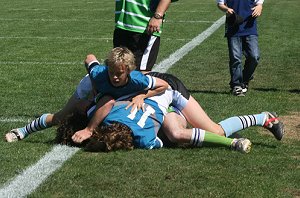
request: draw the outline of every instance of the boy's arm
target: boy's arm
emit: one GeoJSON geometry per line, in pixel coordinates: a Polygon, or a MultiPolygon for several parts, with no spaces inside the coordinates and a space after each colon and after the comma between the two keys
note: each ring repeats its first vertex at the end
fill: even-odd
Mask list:
{"type": "Polygon", "coordinates": [[[93,132],[96,128],[104,119],[109,113],[113,106],[115,101],[109,96],[103,96],[98,102],[96,108],[97,109],[92,118],[89,122],[86,128],[83,129],[78,131],[72,136],[72,140],[76,143],[81,143],[92,136],[93,132]]]}
{"type": "Polygon", "coordinates": [[[233,14],[234,12],[234,10],[233,9],[228,7],[224,2],[225,1],[216,1],[218,2],[217,5],[219,9],[227,14],[233,14]]]}
{"type": "Polygon", "coordinates": [[[159,78],[153,77],[152,78],[156,80],[155,87],[152,89],[150,89],[146,92],[138,95],[131,99],[133,100],[127,105],[126,109],[127,109],[132,106],[132,111],[136,108],[138,110],[142,108],[144,112],[143,103],[145,98],[148,98],[154,96],[163,92],[168,88],[169,84],[165,81],[159,78]]]}

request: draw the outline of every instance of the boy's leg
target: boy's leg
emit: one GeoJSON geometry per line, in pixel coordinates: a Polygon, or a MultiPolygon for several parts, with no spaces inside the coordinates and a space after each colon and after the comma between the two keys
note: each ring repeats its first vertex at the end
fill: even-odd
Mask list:
{"type": "Polygon", "coordinates": [[[231,148],[232,150],[236,150],[241,152],[244,153],[249,153],[251,149],[251,141],[245,138],[233,139],[218,135],[217,134],[202,130],[203,129],[194,128],[192,129],[185,129],[188,130],[192,130],[192,135],[190,140],[190,144],[197,147],[206,146],[212,146],[210,145],[217,146],[223,146],[231,148]]]}
{"type": "Polygon", "coordinates": [[[224,130],[226,135],[226,137],[228,137],[237,132],[252,126],[263,126],[271,132],[272,132],[275,137],[277,140],[281,140],[284,134],[284,128],[283,124],[279,119],[276,113],[270,112],[263,112],[259,114],[248,115],[242,116],[235,116],[224,120],[219,123],[224,130]]]}
{"type": "Polygon", "coordinates": [[[198,147],[209,145],[216,145],[228,147],[246,153],[250,151],[251,146],[251,142],[246,139],[233,139],[222,136],[209,132],[203,130],[198,128],[186,129],[186,122],[183,117],[173,112],[166,115],[163,125],[163,130],[166,135],[172,142],[183,143],[187,143],[193,146],[198,147]]]}
{"type": "Polygon", "coordinates": [[[229,58],[230,59],[229,63],[229,67],[231,79],[230,84],[229,82],[232,92],[232,94],[238,96],[244,96],[244,95],[242,91],[243,81],[243,76],[242,69],[243,71],[242,58],[243,53],[242,42],[242,38],[240,37],[228,37],[227,40],[228,44],[229,58]]]}
{"type": "Polygon", "coordinates": [[[53,114],[43,114],[43,115],[38,118],[37,118],[30,123],[24,126],[24,127],[13,129],[11,131],[7,133],[5,137],[7,142],[13,142],[24,139],[26,137],[30,134],[34,132],[42,130],[48,128],[52,126],[51,124],[53,116],[53,114]],[[48,120],[48,124],[47,122],[48,120]]]}
{"type": "Polygon", "coordinates": [[[187,104],[181,111],[187,120],[192,126],[196,128],[200,128],[204,130],[212,132],[222,136],[226,136],[225,135],[224,131],[220,125],[216,123],[212,120],[210,118],[206,113],[195,99],[191,96],[190,97],[187,103],[187,104]]]}
{"type": "Polygon", "coordinates": [[[248,86],[250,80],[254,79],[253,78],[254,73],[257,66],[260,58],[260,54],[258,46],[258,37],[255,35],[249,35],[244,38],[243,43],[245,47],[244,46],[245,58],[246,58],[244,67],[243,72],[243,83],[248,86]]]}
{"type": "Polygon", "coordinates": [[[13,142],[24,139],[25,138],[32,133],[46,129],[59,124],[61,120],[65,118],[66,116],[71,114],[75,111],[81,111],[85,112],[86,109],[90,102],[86,100],[82,100],[78,99],[76,95],[74,94],[69,100],[67,104],[58,112],[54,114],[44,114],[23,127],[14,129],[7,133],[5,137],[7,142],[13,142]]]}

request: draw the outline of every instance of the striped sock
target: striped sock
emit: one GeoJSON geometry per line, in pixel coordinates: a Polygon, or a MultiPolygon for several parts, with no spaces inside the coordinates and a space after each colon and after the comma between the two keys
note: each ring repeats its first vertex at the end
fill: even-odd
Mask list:
{"type": "Polygon", "coordinates": [[[47,126],[46,119],[49,114],[43,114],[43,115],[36,119],[32,121],[32,122],[21,128],[18,128],[18,129],[22,134],[19,135],[22,137],[26,137],[30,134],[34,132],[36,132],[50,127],[52,126],[47,126]]]}
{"type": "Polygon", "coordinates": [[[232,117],[222,121],[219,123],[225,132],[226,136],[227,137],[233,134],[234,133],[249,127],[254,126],[263,126],[266,119],[266,115],[265,113],[261,113],[261,114],[248,115],[242,116],[238,116],[232,117]]]}
{"type": "Polygon", "coordinates": [[[205,131],[201,129],[197,128],[193,128],[192,131],[193,129],[192,136],[190,142],[190,144],[196,147],[201,147],[203,143],[205,134],[205,131]]]}
{"type": "Polygon", "coordinates": [[[193,131],[192,136],[190,142],[190,144],[196,147],[206,146],[211,145],[216,145],[220,146],[221,145],[228,147],[230,147],[233,140],[233,139],[218,135],[211,132],[205,131],[201,129],[195,128],[193,128],[193,131]]]}

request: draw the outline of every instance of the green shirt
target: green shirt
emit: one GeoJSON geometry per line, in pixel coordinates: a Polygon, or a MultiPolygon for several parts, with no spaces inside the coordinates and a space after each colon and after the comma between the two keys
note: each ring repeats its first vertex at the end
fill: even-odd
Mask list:
{"type": "MultiPolygon", "coordinates": [[[[149,21],[153,15],[156,9],[156,7],[153,8],[153,5],[150,5],[151,0],[116,0],[115,16],[116,28],[118,28],[134,32],[141,33],[146,33],[146,31],[149,21]]],[[[158,36],[160,36],[162,28],[162,24],[160,28],[161,29],[159,33],[153,33],[153,35],[158,36]]],[[[153,0],[151,1],[154,2],[153,0]]]]}

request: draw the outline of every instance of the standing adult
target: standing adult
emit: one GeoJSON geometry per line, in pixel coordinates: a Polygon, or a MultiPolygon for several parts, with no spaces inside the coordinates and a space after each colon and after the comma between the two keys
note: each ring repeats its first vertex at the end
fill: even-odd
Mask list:
{"type": "Polygon", "coordinates": [[[113,43],[114,47],[124,46],[130,49],[134,53],[136,60],[137,70],[144,71],[151,71],[156,61],[158,55],[160,43],[160,36],[162,32],[162,29],[165,13],[169,6],[172,0],[137,0],[133,1],[123,0],[116,1],[115,14],[115,27],[113,39],[113,43]]]}
{"type": "Polygon", "coordinates": [[[230,85],[231,90],[233,95],[238,96],[244,96],[248,89],[249,82],[253,79],[253,75],[259,61],[260,55],[258,44],[257,17],[261,15],[262,9],[263,0],[217,0],[217,5],[220,10],[226,12],[225,37],[227,37],[229,53],[229,66],[231,78],[230,85]],[[242,65],[243,64],[242,57],[244,53],[245,59],[244,69],[242,65]]]}

